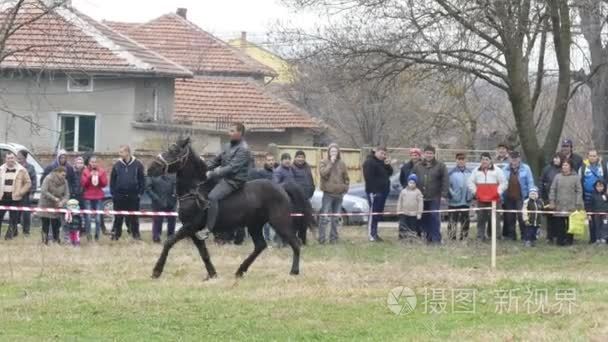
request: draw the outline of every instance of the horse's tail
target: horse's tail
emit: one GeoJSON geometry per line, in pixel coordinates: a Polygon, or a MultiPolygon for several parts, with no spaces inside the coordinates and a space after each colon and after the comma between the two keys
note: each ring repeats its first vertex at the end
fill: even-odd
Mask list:
{"type": "Polygon", "coordinates": [[[285,191],[286,191],[290,199],[291,203],[292,214],[297,214],[293,218],[292,222],[296,232],[296,234],[303,244],[306,244],[306,232],[308,228],[314,227],[315,219],[314,219],[312,206],[310,202],[306,197],[300,187],[296,184],[292,182],[287,182],[282,184],[285,191]]]}

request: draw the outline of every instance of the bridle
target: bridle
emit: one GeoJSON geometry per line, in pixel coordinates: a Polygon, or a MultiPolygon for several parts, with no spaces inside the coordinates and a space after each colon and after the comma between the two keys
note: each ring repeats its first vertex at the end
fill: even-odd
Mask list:
{"type": "Polygon", "coordinates": [[[166,174],[168,173],[169,166],[170,167],[175,164],[179,164],[179,169],[181,170],[184,166],[185,162],[189,156],[190,154],[190,148],[187,148],[185,153],[181,156],[172,161],[168,161],[164,158],[162,153],[159,153],[155,159],[153,161],[163,167],[163,173],[166,174]]]}

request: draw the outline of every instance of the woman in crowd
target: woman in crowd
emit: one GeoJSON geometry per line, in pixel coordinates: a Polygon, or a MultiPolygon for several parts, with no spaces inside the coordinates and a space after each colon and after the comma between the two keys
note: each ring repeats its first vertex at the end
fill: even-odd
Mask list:
{"type": "MultiPolygon", "coordinates": [[[[549,198],[552,183],[555,178],[561,171],[561,166],[563,157],[560,153],[556,153],[553,157],[551,163],[544,168],[540,179],[539,186],[539,190],[542,201],[546,204],[550,203],[549,198]]],[[[555,238],[555,234],[554,229],[555,226],[554,217],[551,213],[546,215],[547,223],[547,238],[549,243],[553,243],[555,238]]]]}
{"type": "MultiPolygon", "coordinates": [[[[59,166],[52,171],[44,180],[42,184],[39,205],[40,208],[63,208],[69,199],[69,186],[66,177],[67,171],[63,166],[59,166]]],[[[41,217],[42,225],[42,238],[44,243],[48,244],[49,227],[52,227],[52,233],[53,239],[56,243],[60,243],[61,213],[40,212],[38,215],[41,217]]]]}
{"type": "Polygon", "coordinates": [[[553,214],[554,231],[557,244],[561,246],[570,245],[573,243],[573,235],[567,234],[568,228],[568,221],[570,213],[584,208],[582,196],[582,186],[579,175],[573,171],[572,164],[570,160],[563,161],[560,174],[556,175],[551,187],[549,199],[550,203],[550,208],[559,213],[553,214]]]}

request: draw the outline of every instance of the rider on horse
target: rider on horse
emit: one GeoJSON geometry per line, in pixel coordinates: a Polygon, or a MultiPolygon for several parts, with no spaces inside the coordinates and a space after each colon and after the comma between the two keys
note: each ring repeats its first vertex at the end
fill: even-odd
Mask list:
{"type": "Polygon", "coordinates": [[[219,201],[225,198],[232,193],[242,188],[248,179],[251,160],[251,154],[248,145],[243,138],[245,133],[245,126],[241,123],[235,123],[229,128],[230,143],[225,145],[221,153],[208,162],[208,171],[206,176],[210,180],[217,180],[217,184],[208,195],[209,203],[206,226],[197,234],[200,239],[207,239],[210,231],[214,229],[219,209],[219,201]]]}

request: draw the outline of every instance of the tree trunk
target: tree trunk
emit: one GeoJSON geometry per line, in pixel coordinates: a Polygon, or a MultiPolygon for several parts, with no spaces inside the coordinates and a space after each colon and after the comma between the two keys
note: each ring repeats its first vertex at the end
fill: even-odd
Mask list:
{"type": "Polygon", "coordinates": [[[591,83],[591,100],[592,108],[593,128],[592,135],[595,148],[601,150],[608,150],[608,71],[608,67],[599,69],[591,83]]]}

